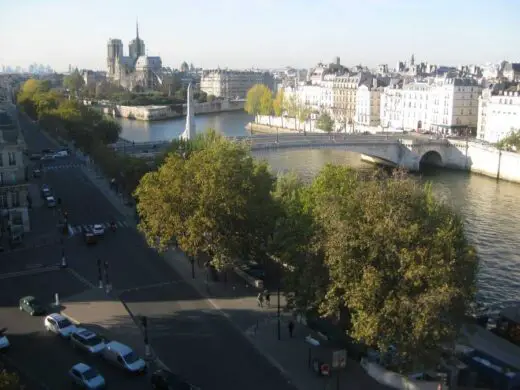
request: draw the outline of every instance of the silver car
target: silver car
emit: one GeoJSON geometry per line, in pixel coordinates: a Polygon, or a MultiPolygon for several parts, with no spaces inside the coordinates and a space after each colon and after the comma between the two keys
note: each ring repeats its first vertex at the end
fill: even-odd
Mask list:
{"type": "Polygon", "coordinates": [[[96,390],[105,388],[105,381],[103,377],[93,368],[83,363],[79,363],[74,365],[69,372],[69,376],[70,376],[74,383],[83,388],[88,389],[92,389],[96,390]]]}
{"type": "Polygon", "coordinates": [[[78,328],[75,332],[71,334],[70,339],[73,347],[81,349],[91,354],[97,354],[103,351],[105,347],[105,341],[99,336],[95,333],[91,331],[84,328],[78,328]]]}

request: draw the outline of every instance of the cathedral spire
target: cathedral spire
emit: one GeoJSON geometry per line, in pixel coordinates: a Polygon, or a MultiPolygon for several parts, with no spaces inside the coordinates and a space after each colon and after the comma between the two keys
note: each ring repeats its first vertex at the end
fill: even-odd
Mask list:
{"type": "Polygon", "coordinates": [[[138,18],[136,18],[136,38],[138,42],[139,39],[139,29],[138,22],[138,18]]]}

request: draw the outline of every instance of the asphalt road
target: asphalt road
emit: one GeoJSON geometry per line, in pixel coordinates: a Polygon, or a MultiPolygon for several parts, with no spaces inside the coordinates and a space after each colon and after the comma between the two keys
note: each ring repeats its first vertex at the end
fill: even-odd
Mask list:
{"type": "MultiPolygon", "coordinates": [[[[110,279],[115,291],[121,293],[134,313],[150,315],[150,334],[152,347],[162,362],[188,380],[207,389],[293,389],[269,362],[223,317],[154,252],[133,228],[121,228],[115,232],[107,231],[104,238],[96,245],[88,247],[78,235],[65,240],[64,247],[70,270],[49,272],[32,276],[19,276],[7,285],[1,280],[5,296],[0,303],[5,312],[0,317],[10,329],[15,346],[21,340],[30,340],[20,348],[14,348],[10,353],[28,371],[48,382],[50,388],[63,389],[62,382],[52,382],[54,376],[59,381],[64,371],[77,362],[77,357],[59,340],[41,334],[41,320],[23,316],[12,305],[27,291],[39,296],[52,297],[57,289],[65,297],[98,282],[97,258],[108,262],[110,279]],[[41,361],[48,355],[59,355],[55,364],[44,366],[41,361]],[[53,275],[69,275],[64,280],[53,275]],[[46,282],[33,282],[38,278],[46,282]]],[[[73,157],[53,161],[52,165],[62,167],[46,170],[43,180],[52,187],[68,212],[71,224],[88,224],[106,221],[108,216],[120,216],[114,207],[75,165],[80,163],[73,157]]],[[[4,269],[0,263],[0,272],[25,272],[36,264],[54,264],[55,248],[46,250],[22,251],[12,253],[4,269]]],[[[38,152],[45,148],[56,149],[55,145],[39,132],[33,123],[22,117],[20,120],[29,149],[38,152]]],[[[110,388],[131,389],[122,378],[112,376],[110,369],[100,366],[100,371],[107,376],[110,388]]]]}
{"type": "Polygon", "coordinates": [[[109,388],[120,389],[139,390],[147,388],[147,379],[143,377],[135,377],[128,375],[114,367],[109,365],[99,357],[92,357],[72,348],[69,341],[64,340],[53,334],[46,332],[43,327],[43,317],[32,317],[18,309],[18,298],[28,295],[34,295],[44,303],[50,305],[53,301],[54,291],[60,290],[63,296],[73,295],[81,292],[86,287],[80,282],[67,270],[58,270],[39,274],[16,277],[1,280],[2,287],[0,291],[0,327],[8,327],[7,335],[11,343],[11,349],[0,357],[19,369],[28,376],[31,382],[39,383],[45,389],[59,390],[72,388],[67,372],[76,363],[83,362],[95,367],[104,376],[109,388]]]}

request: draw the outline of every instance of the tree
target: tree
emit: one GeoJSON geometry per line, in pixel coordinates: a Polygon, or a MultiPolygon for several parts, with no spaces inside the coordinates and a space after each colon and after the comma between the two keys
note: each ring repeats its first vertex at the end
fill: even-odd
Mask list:
{"type": "MultiPolygon", "coordinates": [[[[401,173],[391,177],[381,173],[368,179],[347,168],[328,165],[315,179],[306,194],[305,205],[312,213],[315,225],[315,239],[322,255],[322,263],[328,274],[324,284],[315,286],[311,296],[319,301],[299,302],[303,309],[316,305],[321,315],[332,318],[352,337],[384,352],[392,351],[394,368],[402,370],[427,367],[438,362],[443,345],[452,345],[455,341],[469,303],[473,301],[478,260],[475,251],[466,240],[463,221],[450,209],[435,199],[429,186],[421,186],[401,173]]],[[[308,290],[308,280],[301,279],[303,291],[308,290]]],[[[315,262],[301,263],[301,267],[316,267],[315,262]]]]}
{"type": "Polygon", "coordinates": [[[497,143],[497,148],[502,149],[514,151],[520,151],[520,130],[511,129],[511,130],[507,136],[497,143]]]}
{"type": "Polygon", "coordinates": [[[303,122],[304,128],[304,134],[306,130],[306,122],[308,119],[311,112],[311,110],[309,107],[302,105],[300,106],[299,107],[298,116],[298,120],[299,122],[303,122]]]}
{"type": "Polygon", "coordinates": [[[284,97],[284,105],[286,109],[287,113],[288,116],[294,118],[295,127],[295,131],[297,131],[297,121],[299,114],[300,110],[300,106],[295,95],[293,94],[292,94],[288,96],[290,97],[284,97]]]}
{"type": "Polygon", "coordinates": [[[5,370],[0,370],[0,390],[23,390],[24,388],[20,383],[18,376],[14,373],[9,372],[5,370]]]}
{"type": "Polygon", "coordinates": [[[244,145],[227,140],[220,136],[215,138],[202,149],[194,151],[188,156],[170,152],[163,165],[156,171],[148,173],[142,178],[135,192],[141,222],[139,227],[153,247],[163,249],[175,238],[182,250],[190,255],[204,254],[210,257],[214,265],[219,269],[224,269],[230,266],[246,253],[257,253],[267,241],[268,232],[271,228],[270,209],[273,205],[270,193],[274,180],[267,170],[267,166],[254,160],[244,145]]]}
{"type": "Polygon", "coordinates": [[[38,111],[34,99],[34,95],[48,92],[50,89],[50,82],[32,79],[28,79],[22,86],[17,96],[17,103],[22,107],[29,117],[33,119],[38,119],[38,111]]]}
{"type": "Polygon", "coordinates": [[[93,136],[98,140],[104,144],[111,144],[116,142],[119,138],[122,128],[120,123],[112,119],[108,118],[104,118],[98,122],[92,130],[94,132],[93,136]]]}
{"type": "Polygon", "coordinates": [[[333,130],[334,124],[334,120],[333,120],[328,112],[323,112],[319,117],[316,123],[316,126],[330,135],[330,134],[333,130]]]}
{"type": "Polygon", "coordinates": [[[216,96],[211,94],[207,96],[207,102],[211,103],[212,102],[216,99],[216,96]]]}
{"type": "Polygon", "coordinates": [[[83,87],[85,83],[83,78],[77,69],[70,74],[64,77],[63,84],[63,86],[71,92],[77,95],[83,87]]]}
{"type": "Polygon", "coordinates": [[[273,113],[273,96],[272,92],[267,86],[263,85],[262,84],[259,88],[261,89],[260,106],[260,114],[265,115],[263,116],[268,116],[269,124],[270,126],[271,121],[271,117],[273,113]]]}
{"type": "Polygon", "coordinates": [[[262,99],[264,92],[264,84],[256,84],[248,90],[246,98],[245,106],[244,108],[246,112],[255,117],[255,121],[257,121],[257,116],[261,113],[262,109],[262,99]]]}
{"type": "Polygon", "coordinates": [[[47,113],[58,108],[59,104],[63,101],[63,96],[59,93],[55,91],[50,91],[46,92],[38,92],[33,95],[32,100],[34,104],[36,111],[37,117],[40,118],[46,113],[47,113]]]}
{"type": "Polygon", "coordinates": [[[280,117],[282,118],[282,126],[283,128],[283,115],[285,107],[284,106],[285,100],[284,93],[284,89],[280,88],[277,93],[275,98],[273,102],[273,109],[275,116],[280,117]]]}

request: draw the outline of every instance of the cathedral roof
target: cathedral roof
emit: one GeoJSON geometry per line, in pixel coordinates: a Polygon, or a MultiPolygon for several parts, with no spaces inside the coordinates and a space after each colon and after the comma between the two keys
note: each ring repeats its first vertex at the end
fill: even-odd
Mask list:
{"type": "Polygon", "coordinates": [[[139,68],[158,68],[162,67],[162,61],[160,57],[156,56],[140,56],[137,60],[135,65],[136,69],[139,68]]]}

